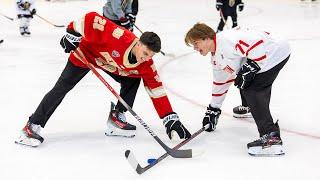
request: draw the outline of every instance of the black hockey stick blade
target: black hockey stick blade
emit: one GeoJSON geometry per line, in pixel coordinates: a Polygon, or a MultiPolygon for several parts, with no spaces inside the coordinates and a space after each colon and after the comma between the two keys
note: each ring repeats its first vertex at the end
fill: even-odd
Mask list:
{"type": "Polygon", "coordinates": [[[191,149],[181,150],[171,148],[167,146],[164,142],[160,140],[158,136],[156,136],[152,130],[144,123],[142,124],[146,129],[153,137],[162,147],[169,155],[175,158],[191,158],[192,156],[192,151],[191,149]]]}
{"type": "MultiPolygon", "coordinates": [[[[153,161],[152,163],[147,165],[148,166],[143,167],[139,164],[133,153],[129,150],[126,150],[125,152],[125,156],[131,166],[135,169],[138,174],[142,174],[143,173],[157,164],[168,156],[169,156],[168,152],[167,152],[158,158],[153,161]]],[[[174,147],[173,149],[176,150],[183,146],[196,137],[208,128],[210,126],[205,126],[207,127],[203,127],[192,135],[190,138],[183,141],[174,147]]]]}

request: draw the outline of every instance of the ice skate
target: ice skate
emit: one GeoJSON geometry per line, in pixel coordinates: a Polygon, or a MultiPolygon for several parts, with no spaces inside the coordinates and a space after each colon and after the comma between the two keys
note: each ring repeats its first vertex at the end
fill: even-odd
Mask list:
{"type": "Polygon", "coordinates": [[[238,106],[234,108],[233,109],[233,117],[238,118],[252,118],[252,115],[249,107],[246,107],[241,105],[239,106],[238,106]]]}
{"type": "Polygon", "coordinates": [[[107,122],[107,128],[105,134],[107,136],[119,136],[131,138],[135,136],[136,126],[129,124],[131,123],[126,122],[126,119],[124,113],[120,112],[116,109],[115,110],[115,105],[112,101],[111,104],[111,108],[109,116],[107,122]]]}
{"type": "Polygon", "coordinates": [[[40,125],[36,125],[29,122],[28,122],[24,128],[22,129],[20,137],[15,141],[15,143],[24,145],[28,146],[35,147],[39,146],[44,140],[39,134],[41,129],[40,125]]]}
{"type": "Polygon", "coordinates": [[[283,148],[282,144],[283,144],[281,139],[280,137],[280,133],[278,132],[271,132],[271,133],[263,135],[261,138],[252,142],[247,144],[248,152],[249,155],[256,156],[280,156],[285,154],[283,148]]]}

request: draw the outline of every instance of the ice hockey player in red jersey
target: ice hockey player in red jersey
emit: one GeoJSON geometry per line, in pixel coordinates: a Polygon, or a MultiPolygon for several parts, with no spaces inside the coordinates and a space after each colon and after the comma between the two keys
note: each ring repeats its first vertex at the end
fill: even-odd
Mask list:
{"type": "MultiPolygon", "coordinates": [[[[39,133],[40,129],[44,127],[52,114],[61,102],[66,94],[89,72],[89,68],[83,63],[81,59],[74,51],[77,47],[77,51],[96,67],[99,68],[109,75],[121,85],[120,95],[131,108],[132,108],[141,79],[144,84],[144,86],[152,101],[154,106],[166,129],[166,132],[170,139],[172,138],[172,133],[176,132],[181,139],[189,138],[191,133],[182,125],[177,114],[173,110],[157,71],[152,58],[161,48],[161,41],[158,35],[152,32],[144,32],[139,39],[134,34],[128,30],[115,24],[106,18],[95,12],[90,12],[80,19],[69,24],[67,28],[67,34],[63,36],[60,42],[66,53],[71,52],[66,66],[55,85],[44,97],[36,110],[30,117],[19,138],[16,143],[32,146],[39,146],[44,140],[39,133]]],[[[116,106],[112,107],[107,124],[108,125],[106,135],[113,135],[130,136],[134,135],[136,127],[127,122],[123,113],[127,111],[124,106],[118,102],[116,106]]]]}
{"type": "Polygon", "coordinates": [[[248,104],[259,131],[260,139],[247,144],[248,154],[256,156],[264,156],[283,155],[282,141],[280,135],[280,130],[277,122],[274,124],[269,108],[272,85],[278,74],[290,57],[290,48],[288,42],[267,32],[242,28],[229,29],[216,34],[213,29],[205,24],[197,23],[186,33],[185,42],[188,46],[193,46],[194,49],[204,56],[211,52],[211,61],[213,70],[212,97],[211,102],[207,108],[203,122],[203,126],[210,124],[208,131],[214,131],[218,122],[219,117],[221,113],[221,107],[230,86],[233,82],[240,90],[248,104]]]}

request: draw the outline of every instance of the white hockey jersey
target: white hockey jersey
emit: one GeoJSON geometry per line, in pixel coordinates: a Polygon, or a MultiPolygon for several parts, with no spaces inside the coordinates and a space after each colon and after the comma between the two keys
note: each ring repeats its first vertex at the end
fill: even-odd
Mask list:
{"type": "Polygon", "coordinates": [[[237,74],[248,58],[258,63],[261,69],[258,73],[261,73],[269,70],[287,58],[290,54],[290,48],[288,43],[285,39],[278,38],[267,32],[248,29],[246,28],[234,28],[217,33],[215,38],[216,50],[212,54],[211,61],[213,69],[213,80],[212,97],[210,105],[220,109],[230,86],[234,81],[237,74]]]}
{"type": "Polygon", "coordinates": [[[34,0],[16,0],[16,9],[18,16],[19,14],[22,15],[30,15],[30,13],[34,8],[35,10],[34,0]],[[26,3],[26,2],[30,3],[30,7],[27,9],[22,8],[21,5],[26,3]]]}

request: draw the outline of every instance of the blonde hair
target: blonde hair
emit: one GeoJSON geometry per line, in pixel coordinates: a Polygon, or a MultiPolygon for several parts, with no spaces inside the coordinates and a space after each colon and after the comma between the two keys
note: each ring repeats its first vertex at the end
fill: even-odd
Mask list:
{"type": "Polygon", "coordinates": [[[185,43],[187,46],[191,46],[192,42],[202,39],[203,40],[207,38],[212,39],[213,39],[216,33],[215,32],[212,28],[203,23],[197,23],[188,31],[185,37],[185,43]]]}

